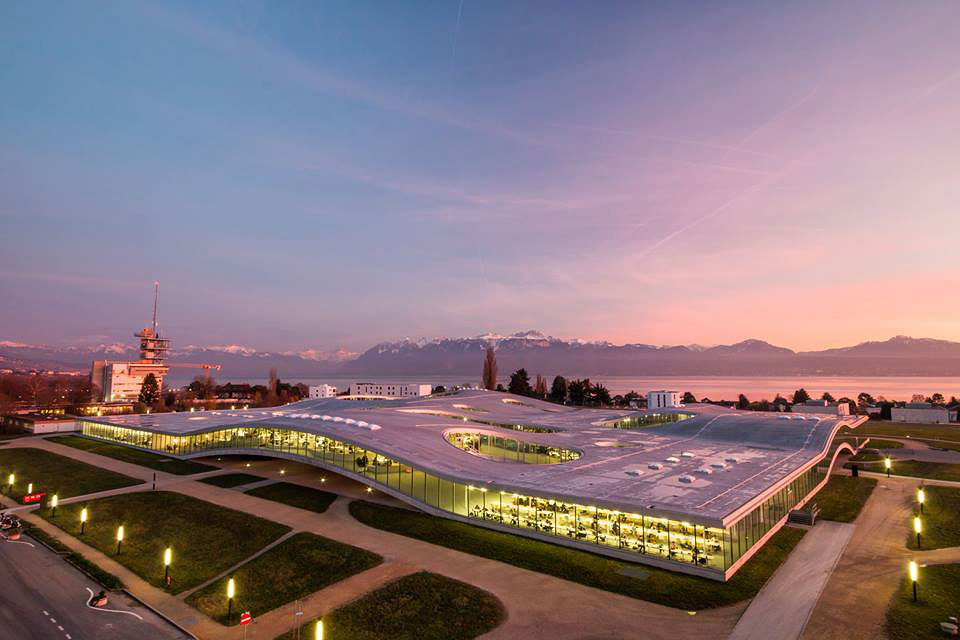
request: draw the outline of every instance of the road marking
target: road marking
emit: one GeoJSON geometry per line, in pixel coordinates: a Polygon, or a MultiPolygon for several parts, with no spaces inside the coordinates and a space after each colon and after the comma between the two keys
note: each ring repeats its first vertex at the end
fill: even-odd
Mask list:
{"type": "Polygon", "coordinates": [[[64,631],[64,628],[62,626],[58,625],[58,630],[63,631],[64,631]]]}
{"type": "Polygon", "coordinates": [[[142,621],[143,617],[133,612],[127,611],[107,609],[95,607],[90,604],[90,599],[91,601],[94,595],[93,590],[88,587],[86,589],[89,594],[89,598],[86,603],[87,607],[95,611],[110,612],[124,614],[133,616],[142,621]]]}
{"type": "Polygon", "coordinates": [[[26,544],[30,546],[36,548],[34,547],[36,546],[29,542],[25,541],[16,541],[7,539],[6,542],[20,544],[26,544]]]}
{"type": "Polygon", "coordinates": [[[43,610],[42,612],[44,616],[49,616],[49,613],[47,611],[43,610]]]}

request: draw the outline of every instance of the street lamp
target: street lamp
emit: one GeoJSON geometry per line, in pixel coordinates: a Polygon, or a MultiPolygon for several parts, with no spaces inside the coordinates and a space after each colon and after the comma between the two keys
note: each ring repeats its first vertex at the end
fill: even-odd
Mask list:
{"type": "Polygon", "coordinates": [[[918,551],[921,547],[921,540],[922,524],[921,520],[919,516],[915,516],[913,520],[913,524],[914,530],[916,534],[917,540],[917,545],[918,551]]]}
{"type": "Polygon", "coordinates": [[[27,492],[28,495],[33,493],[33,483],[28,483],[28,487],[27,492]]]}
{"type": "Polygon", "coordinates": [[[164,552],[164,561],[165,571],[164,582],[169,584],[169,568],[171,563],[172,557],[172,547],[167,547],[164,552]]]}
{"type": "Polygon", "coordinates": [[[81,527],[80,534],[83,535],[85,531],[85,525],[87,520],[88,514],[87,508],[85,506],[81,511],[80,515],[81,527]]]}
{"type": "Polygon", "coordinates": [[[912,582],[913,592],[913,601],[917,603],[917,589],[918,571],[918,567],[916,562],[911,560],[908,565],[909,569],[909,575],[912,582]]]}
{"type": "Polygon", "coordinates": [[[50,503],[52,508],[52,513],[51,517],[55,517],[56,515],[56,511],[58,504],[58,495],[54,494],[51,499],[50,503]]]}
{"type": "Polygon", "coordinates": [[[235,582],[233,578],[229,578],[227,586],[228,608],[228,617],[227,615],[228,623],[232,616],[233,601],[235,594],[235,582]]]}
{"type": "Polygon", "coordinates": [[[15,475],[14,473],[10,473],[8,477],[8,493],[10,493],[15,482],[15,475]]]}
{"type": "Polygon", "coordinates": [[[323,621],[318,619],[315,630],[315,640],[323,640],[323,621]]]}
{"type": "Polygon", "coordinates": [[[920,508],[920,513],[923,514],[924,512],[925,494],[925,490],[921,485],[917,492],[917,498],[920,508]]]}
{"type": "Polygon", "coordinates": [[[886,470],[886,474],[888,478],[890,477],[891,469],[891,463],[892,465],[891,458],[888,456],[884,458],[884,465],[886,470]]]}
{"type": "Polygon", "coordinates": [[[117,541],[117,555],[120,555],[122,542],[124,538],[124,526],[120,525],[118,528],[116,537],[117,541]]]}

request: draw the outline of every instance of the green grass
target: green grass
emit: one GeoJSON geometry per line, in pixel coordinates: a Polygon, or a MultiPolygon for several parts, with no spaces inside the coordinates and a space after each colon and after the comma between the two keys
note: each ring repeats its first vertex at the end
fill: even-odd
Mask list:
{"type": "Polygon", "coordinates": [[[867,448],[882,449],[896,449],[901,448],[904,446],[902,442],[892,440],[888,440],[876,438],[870,438],[869,442],[866,445],[867,448]]]}
{"type": "Polygon", "coordinates": [[[198,481],[208,484],[224,488],[228,488],[265,480],[263,477],[245,473],[230,473],[226,474],[208,477],[198,481]]]}
{"type": "Polygon", "coordinates": [[[820,519],[842,522],[853,522],[857,517],[878,483],[876,479],[863,477],[835,476],[830,477],[828,483],[814,496],[813,501],[821,508],[820,519]]]}
{"type": "Polygon", "coordinates": [[[727,583],[616,560],[603,556],[407,510],[361,501],[354,501],[349,504],[351,515],[366,525],[583,584],[632,597],[686,610],[708,609],[732,604],[754,596],[803,536],[804,530],[785,527],[778,532],[727,583]],[[637,578],[621,573],[624,568],[640,569],[646,577],[637,578]]]}
{"type": "Polygon", "coordinates": [[[299,598],[303,598],[332,584],[380,564],[383,558],[375,553],[309,533],[298,533],[244,565],[230,575],[220,579],[189,596],[186,602],[208,616],[223,624],[239,624],[238,613],[234,613],[231,620],[227,621],[227,602],[225,596],[228,577],[234,577],[237,590],[234,612],[250,610],[253,616],[258,616],[299,598]]]}
{"type": "Polygon", "coordinates": [[[57,494],[61,499],[76,496],[129,486],[143,484],[142,480],[97,467],[40,449],[30,448],[9,448],[0,451],[0,487],[4,494],[19,501],[28,489],[28,483],[32,483],[34,493],[44,492],[50,495],[57,494]],[[6,481],[11,472],[15,474],[15,483],[12,490],[8,492],[6,481]]]}
{"type": "Polygon", "coordinates": [[[948,622],[948,616],[957,616],[960,599],[960,563],[959,564],[935,565],[919,568],[918,583],[918,602],[912,602],[912,584],[907,573],[907,566],[903,568],[904,577],[901,581],[899,589],[892,597],[886,613],[886,622],[885,629],[889,640],[915,640],[944,637],[939,627],[939,622],[948,622]]]}
{"type": "MultiPolygon", "coordinates": [[[[503,606],[492,594],[467,584],[434,573],[420,572],[403,577],[335,611],[324,618],[324,639],[329,640],[468,640],[484,634],[500,625],[505,617],[503,606]]],[[[309,621],[300,637],[313,637],[316,621],[309,621]]],[[[278,637],[277,640],[291,640],[295,637],[293,631],[278,637]]]]}
{"type": "Polygon", "coordinates": [[[292,483],[278,482],[249,490],[244,493],[250,495],[318,513],[324,513],[336,498],[336,494],[292,483]]]}
{"type": "Polygon", "coordinates": [[[956,424],[916,424],[898,423],[886,421],[876,421],[872,420],[854,430],[845,429],[840,432],[846,435],[856,435],[861,437],[870,436],[882,436],[905,437],[927,439],[942,439],[960,443],[960,431],[956,424]]]}
{"type": "Polygon", "coordinates": [[[892,464],[891,474],[895,475],[908,476],[930,479],[956,481],[960,481],[960,464],[937,463],[912,460],[895,460],[892,464]]]}
{"type": "Polygon", "coordinates": [[[876,453],[861,452],[849,458],[849,461],[854,462],[873,462],[883,460],[884,456],[882,454],[876,453]]]}
{"type": "Polygon", "coordinates": [[[29,536],[51,548],[54,551],[58,553],[70,553],[70,548],[51,535],[35,526],[32,526],[24,530],[29,536]]]}
{"type": "Polygon", "coordinates": [[[141,450],[121,445],[104,442],[84,437],[72,436],[59,436],[47,438],[49,441],[68,446],[125,462],[177,475],[189,475],[218,469],[218,467],[186,460],[180,460],[141,450]]]}
{"type": "Polygon", "coordinates": [[[91,546],[109,555],[154,586],[163,587],[163,550],[170,545],[173,550],[172,575],[174,593],[186,590],[203,583],[253,554],[288,531],[290,527],[180,494],[160,491],[126,494],[60,506],[54,519],[47,508],[37,514],[91,546]],[[116,556],[116,529],[122,524],[126,530],[121,555],[116,556]],[[79,515],[82,507],[88,507],[88,520],[85,533],[81,538],[79,515]]]}
{"type": "MultiPolygon", "coordinates": [[[[928,485],[924,487],[925,495],[924,513],[921,517],[923,525],[921,536],[922,549],[927,550],[950,547],[960,546],[960,527],[956,526],[960,518],[960,489],[948,487],[932,486],[928,485]]],[[[916,550],[916,538],[911,520],[907,524],[909,530],[907,544],[908,548],[916,550]]],[[[920,515],[917,507],[915,515],[920,515]]]]}
{"type": "Polygon", "coordinates": [[[124,584],[120,578],[113,574],[104,570],[81,554],[76,552],[71,552],[65,558],[66,561],[79,569],[105,588],[112,590],[118,590],[124,588],[124,584]]]}

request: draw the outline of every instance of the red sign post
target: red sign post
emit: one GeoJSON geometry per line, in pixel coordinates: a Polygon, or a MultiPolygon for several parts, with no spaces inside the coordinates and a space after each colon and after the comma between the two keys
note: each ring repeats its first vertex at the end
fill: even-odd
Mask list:
{"type": "Polygon", "coordinates": [[[252,617],[249,611],[241,614],[240,619],[240,625],[246,625],[252,621],[252,617]]]}
{"type": "Polygon", "coordinates": [[[46,493],[36,493],[22,496],[22,504],[28,504],[39,503],[43,497],[47,495],[46,493]]]}

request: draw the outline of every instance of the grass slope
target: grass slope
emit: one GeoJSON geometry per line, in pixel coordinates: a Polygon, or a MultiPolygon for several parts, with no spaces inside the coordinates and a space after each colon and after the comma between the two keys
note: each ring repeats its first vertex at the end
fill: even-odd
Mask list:
{"type": "Polygon", "coordinates": [[[627,567],[636,569],[637,565],[578,550],[402,509],[361,501],[354,501],[349,504],[351,515],[366,525],[583,584],[632,597],[686,610],[697,610],[724,606],[753,597],[804,535],[804,530],[785,527],[772,537],[757,554],[726,583],[646,566],[641,567],[646,577],[640,578],[624,575],[621,571],[627,567]]]}
{"type": "Polygon", "coordinates": [[[245,492],[250,495],[318,513],[322,513],[326,511],[336,498],[336,494],[296,484],[284,482],[275,483],[252,489],[245,492]]]}
{"type": "Polygon", "coordinates": [[[244,565],[230,575],[216,581],[189,596],[186,602],[222,624],[239,624],[237,612],[249,610],[256,617],[296,599],[305,597],[330,585],[380,564],[383,557],[368,551],[309,533],[298,533],[244,565]],[[227,621],[226,585],[229,577],[234,577],[237,590],[233,618],[227,621]]]}
{"type": "Polygon", "coordinates": [[[840,522],[853,522],[857,517],[878,483],[877,479],[862,477],[837,476],[835,474],[813,499],[821,508],[820,518],[840,522]]]}
{"type": "MultiPolygon", "coordinates": [[[[491,594],[475,587],[443,576],[426,572],[420,572],[403,577],[335,611],[324,618],[324,640],[468,640],[484,634],[501,624],[505,616],[502,604],[491,594]]],[[[316,621],[309,621],[300,637],[313,637],[316,621]]],[[[281,636],[276,640],[294,640],[293,631],[281,636]]]]}
{"type": "Polygon", "coordinates": [[[230,488],[264,480],[266,478],[246,473],[229,473],[227,474],[213,476],[198,480],[200,482],[224,488],[230,488]]]}
{"type": "Polygon", "coordinates": [[[927,566],[919,569],[918,584],[918,602],[912,602],[912,584],[904,566],[904,575],[899,588],[890,601],[886,615],[886,630],[889,640],[915,640],[944,637],[939,627],[939,623],[948,621],[948,616],[956,616],[960,597],[960,564],[927,566]]]}
{"type": "Polygon", "coordinates": [[[846,429],[842,431],[845,435],[870,436],[906,437],[926,439],[941,439],[960,443],[960,431],[955,424],[910,424],[871,420],[854,430],[846,429]]]}
{"type": "Polygon", "coordinates": [[[170,545],[173,550],[172,574],[174,594],[199,585],[253,554],[288,531],[286,526],[177,493],[159,491],[126,494],[60,506],[54,519],[47,508],[37,513],[50,522],[110,556],[153,585],[162,587],[164,570],[162,561],[164,549],[170,545]],[[122,524],[126,530],[121,555],[116,556],[116,529],[122,524]],[[85,534],[80,536],[79,514],[82,507],[88,507],[88,520],[85,534]]]}
{"type": "Polygon", "coordinates": [[[33,483],[33,492],[44,492],[50,495],[57,494],[61,499],[76,496],[129,486],[143,484],[142,480],[97,467],[40,449],[30,448],[9,448],[0,451],[0,487],[4,494],[19,500],[27,491],[28,483],[33,483]],[[14,473],[16,481],[12,490],[8,492],[7,483],[9,473],[14,473]]]}
{"type": "MultiPolygon", "coordinates": [[[[923,529],[921,535],[921,544],[923,550],[960,546],[960,529],[957,525],[960,520],[960,489],[949,487],[932,486],[928,485],[924,487],[926,498],[922,517],[923,529]]],[[[908,526],[907,547],[916,550],[916,537],[913,531],[912,519],[906,525],[908,526]]],[[[919,516],[919,508],[914,510],[919,516]]]]}
{"type": "Polygon", "coordinates": [[[218,467],[185,460],[180,460],[141,450],[121,445],[99,441],[79,436],[57,436],[46,439],[49,441],[145,467],[178,475],[187,475],[216,470],[218,467]]]}

